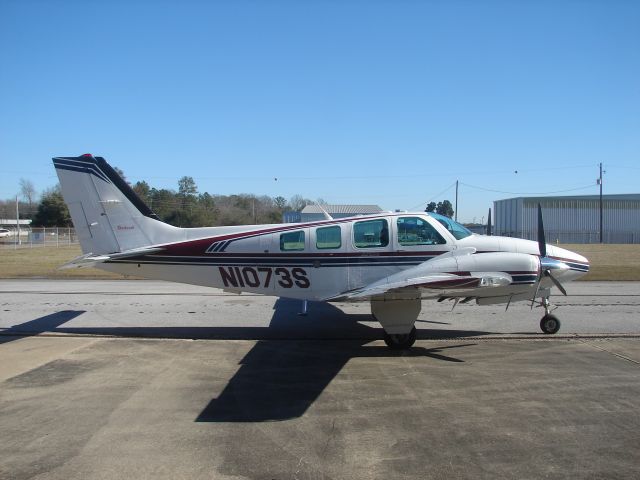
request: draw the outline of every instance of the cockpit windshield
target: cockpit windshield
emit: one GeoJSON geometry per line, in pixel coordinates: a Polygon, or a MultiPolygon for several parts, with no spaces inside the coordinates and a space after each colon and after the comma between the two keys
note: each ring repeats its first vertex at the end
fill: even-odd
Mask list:
{"type": "Polygon", "coordinates": [[[458,240],[465,238],[471,235],[473,233],[457,222],[448,217],[435,213],[429,212],[429,215],[436,219],[440,223],[458,240]]]}

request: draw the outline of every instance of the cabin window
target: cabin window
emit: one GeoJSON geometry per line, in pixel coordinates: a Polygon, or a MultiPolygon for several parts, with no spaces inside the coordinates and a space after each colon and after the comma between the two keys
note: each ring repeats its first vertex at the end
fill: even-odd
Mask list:
{"type": "Polygon", "coordinates": [[[336,249],[341,247],[341,230],[340,226],[331,226],[329,227],[322,227],[316,229],[316,245],[317,249],[336,249]]]}
{"type": "Polygon", "coordinates": [[[399,217],[397,220],[398,242],[400,246],[432,245],[441,244],[445,244],[446,242],[433,226],[424,219],[419,217],[399,217]]]}
{"type": "Polygon", "coordinates": [[[305,233],[302,229],[298,231],[283,233],[280,236],[280,251],[297,251],[304,250],[305,246],[305,233]]]}
{"type": "Polygon", "coordinates": [[[384,247],[388,245],[389,241],[388,221],[383,219],[355,222],[354,227],[354,243],[357,248],[367,248],[384,247]]]}

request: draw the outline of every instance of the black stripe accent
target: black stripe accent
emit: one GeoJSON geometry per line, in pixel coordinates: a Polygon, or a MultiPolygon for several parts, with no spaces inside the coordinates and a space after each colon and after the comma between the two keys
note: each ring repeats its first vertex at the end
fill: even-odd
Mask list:
{"type": "Polygon", "coordinates": [[[190,263],[227,263],[232,262],[236,264],[245,264],[249,265],[259,263],[307,263],[311,265],[316,263],[323,264],[349,264],[349,265],[366,263],[375,264],[413,264],[418,265],[432,258],[433,257],[320,257],[305,257],[301,256],[291,257],[271,257],[267,256],[253,257],[236,257],[232,255],[208,256],[182,256],[160,255],[140,255],[142,256],[130,257],[127,260],[142,261],[168,261],[190,263]]]}
{"type": "Polygon", "coordinates": [[[577,263],[563,262],[565,263],[569,266],[571,270],[579,271],[584,272],[588,272],[589,270],[589,265],[588,265],[577,263]]]}
{"type": "Polygon", "coordinates": [[[55,168],[60,169],[78,172],[91,174],[97,177],[106,182],[110,183],[108,179],[95,165],[87,164],[77,163],[66,161],[54,161],[55,168]]]}
{"type": "Polygon", "coordinates": [[[135,192],[106,161],[103,157],[95,157],[95,160],[98,166],[107,176],[113,183],[125,196],[143,215],[156,220],[160,220],[158,216],[149,208],[135,192]]]}
{"type": "Polygon", "coordinates": [[[103,157],[93,157],[88,155],[79,157],[57,157],[53,158],[54,166],[57,168],[92,174],[105,181],[111,183],[120,190],[123,195],[144,215],[155,220],[159,220],[158,216],[145,204],[135,192],[106,161],[103,157]]]}
{"type": "Polygon", "coordinates": [[[209,246],[205,253],[209,254],[212,253],[216,252],[222,245],[223,242],[215,242],[209,246]]]}
{"type": "MultiPolygon", "coordinates": [[[[144,260],[133,260],[127,259],[125,260],[111,260],[104,263],[118,263],[141,264],[175,265],[204,266],[258,266],[279,267],[277,266],[315,268],[316,264],[305,262],[269,262],[259,261],[251,263],[225,262],[217,262],[213,261],[205,262],[164,261],[144,260]]],[[[358,263],[357,267],[403,266],[412,266],[419,265],[419,263],[398,262],[385,264],[377,263],[358,263]]],[[[349,267],[355,264],[344,263],[342,264],[321,264],[320,267],[328,268],[339,267],[349,267]]]]}

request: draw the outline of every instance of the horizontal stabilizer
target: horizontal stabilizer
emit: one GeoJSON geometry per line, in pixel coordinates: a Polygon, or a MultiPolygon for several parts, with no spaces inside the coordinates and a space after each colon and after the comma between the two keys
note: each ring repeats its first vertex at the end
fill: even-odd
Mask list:
{"type": "Polygon", "coordinates": [[[92,253],[88,253],[75,258],[69,262],[57,268],[60,270],[75,268],[83,268],[94,267],[98,264],[111,260],[121,259],[135,256],[155,253],[164,250],[160,247],[151,247],[147,248],[142,248],[129,250],[124,252],[120,252],[111,254],[97,255],[92,253]]]}

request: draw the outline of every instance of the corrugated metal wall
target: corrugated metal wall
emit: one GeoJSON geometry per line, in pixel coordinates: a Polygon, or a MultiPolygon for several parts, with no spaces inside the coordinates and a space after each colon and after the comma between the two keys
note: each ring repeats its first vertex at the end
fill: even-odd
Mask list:
{"type": "MultiPolygon", "coordinates": [[[[537,208],[538,202],[542,205],[546,238],[549,243],[598,243],[600,239],[599,234],[599,200],[590,198],[550,197],[546,198],[518,198],[502,200],[494,202],[495,218],[495,234],[536,240],[537,236],[537,208]]],[[[640,243],[640,200],[616,199],[604,198],[603,203],[603,242],[608,243],[640,243]]]]}

